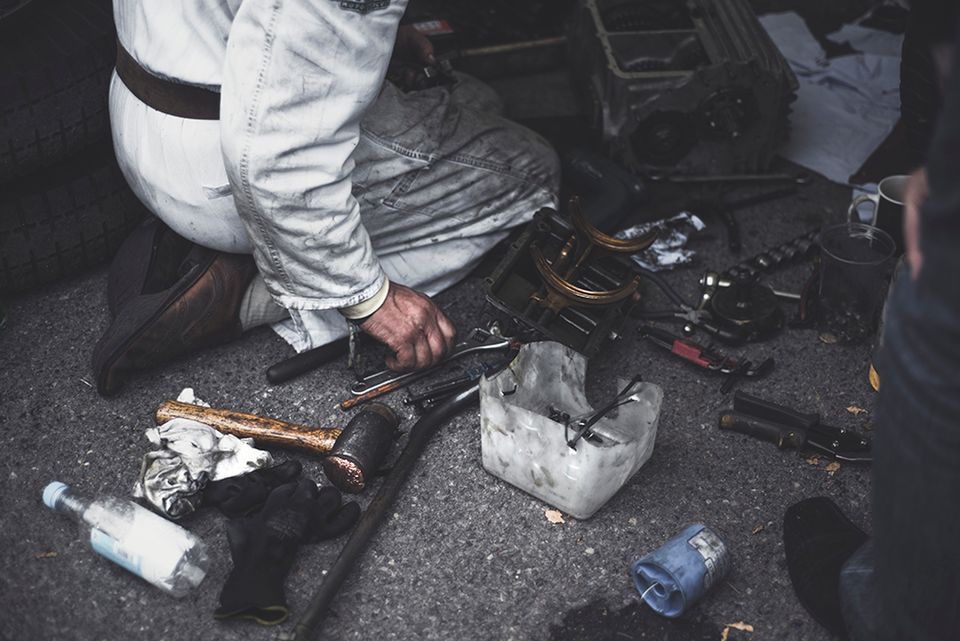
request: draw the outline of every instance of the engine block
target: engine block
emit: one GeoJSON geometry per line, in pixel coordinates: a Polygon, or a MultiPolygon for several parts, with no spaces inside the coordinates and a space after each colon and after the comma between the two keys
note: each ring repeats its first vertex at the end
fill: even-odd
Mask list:
{"type": "Polygon", "coordinates": [[[573,80],[593,124],[617,156],[634,170],[645,173],[717,174],[762,172],[788,134],[788,113],[797,88],[797,79],[745,0],[581,0],[568,29],[568,51],[573,80]]]}

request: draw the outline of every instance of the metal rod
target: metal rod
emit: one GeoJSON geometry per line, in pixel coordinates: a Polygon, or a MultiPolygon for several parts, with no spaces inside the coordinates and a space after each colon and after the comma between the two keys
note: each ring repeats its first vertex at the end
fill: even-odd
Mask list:
{"type": "Polygon", "coordinates": [[[482,56],[519,51],[549,46],[562,45],[566,43],[566,37],[562,36],[524,41],[481,47],[459,50],[454,57],[459,58],[482,56]]]}
{"type": "Polygon", "coordinates": [[[301,619],[297,623],[292,633],[281,635],[283,641],[306,641],[324,620],[340,588],[355,566],[356,562],[378,530],[381,523],[432,437],[443,423],[463,409],[477,401],[479,394],[479,383],[448,399],[418,420],[411,429],[407,443],[379,490],[361,517],[334,564],[328,572],[301,619]]]}

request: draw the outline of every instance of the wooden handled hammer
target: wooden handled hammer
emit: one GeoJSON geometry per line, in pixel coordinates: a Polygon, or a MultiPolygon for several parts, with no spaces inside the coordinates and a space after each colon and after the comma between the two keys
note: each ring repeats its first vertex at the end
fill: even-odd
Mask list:
{"type": "Polygon", "coordinates": [[[398,417],[388,406],[380,404],[370,404],[352,418],[344,429],[312,427],[228,409],[204,407],[176,401],[164,401],[155,412],[155,420],[158,425],[177,418],[193,420],[209,426],[221,432],[243,438],[252,438],[260,445],[273,445],[305,450],[325,457],[323,462],[324,470],[331,482],[345,492],[360,492],[371,476],[379,470],[397,433],[398,417]]]}

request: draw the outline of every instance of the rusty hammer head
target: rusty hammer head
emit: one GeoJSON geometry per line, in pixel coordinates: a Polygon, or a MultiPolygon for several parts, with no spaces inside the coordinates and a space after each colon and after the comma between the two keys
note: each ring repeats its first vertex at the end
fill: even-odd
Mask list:
{"type": "Polygon", "coordinates": [[[373,403],[363,407],[349,422],[337,439],[333,447],[323,462],[324,471],[329,480],[342,491],[354,493],[362,491],[371,477],[378,472],[386,457],[397,434],[398,417],[387,405],[373,403]]]}
{"type": "Polygon", "coordinates": [[[367,404],[342,430],[334,428],[318,428],[290,423],[271,418],[225,409],[204,407],[173,401],[164,401],[154,414],[158,425],[174,418],[186,418],[206,424],[222,432],[244,438],[252,438],[260,445],[276,445],[304,450],[325,456],[324,469],[331,482],[344,492],[359,492],[380,468],[397,433],[398,417],[389,407],[379,404],[367,404]]]}

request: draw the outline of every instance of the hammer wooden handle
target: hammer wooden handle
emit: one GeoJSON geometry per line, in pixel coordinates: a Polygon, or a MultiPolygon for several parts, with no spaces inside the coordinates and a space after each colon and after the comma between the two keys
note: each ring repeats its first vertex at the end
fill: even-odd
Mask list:
{"type": "Polygon", "coordinates": [[[174,401],[165,401],[156,409],[155,418],[157,425],[176,418],[190,419],[207,425],[221,432],[244,438],[251,437],[259,444],[268,444],[307,450],[323,455],[329,453],[342,430],[335,428],[317,428],[286,422],[271,418],[226,409],[210,408],[174,401]]]}

